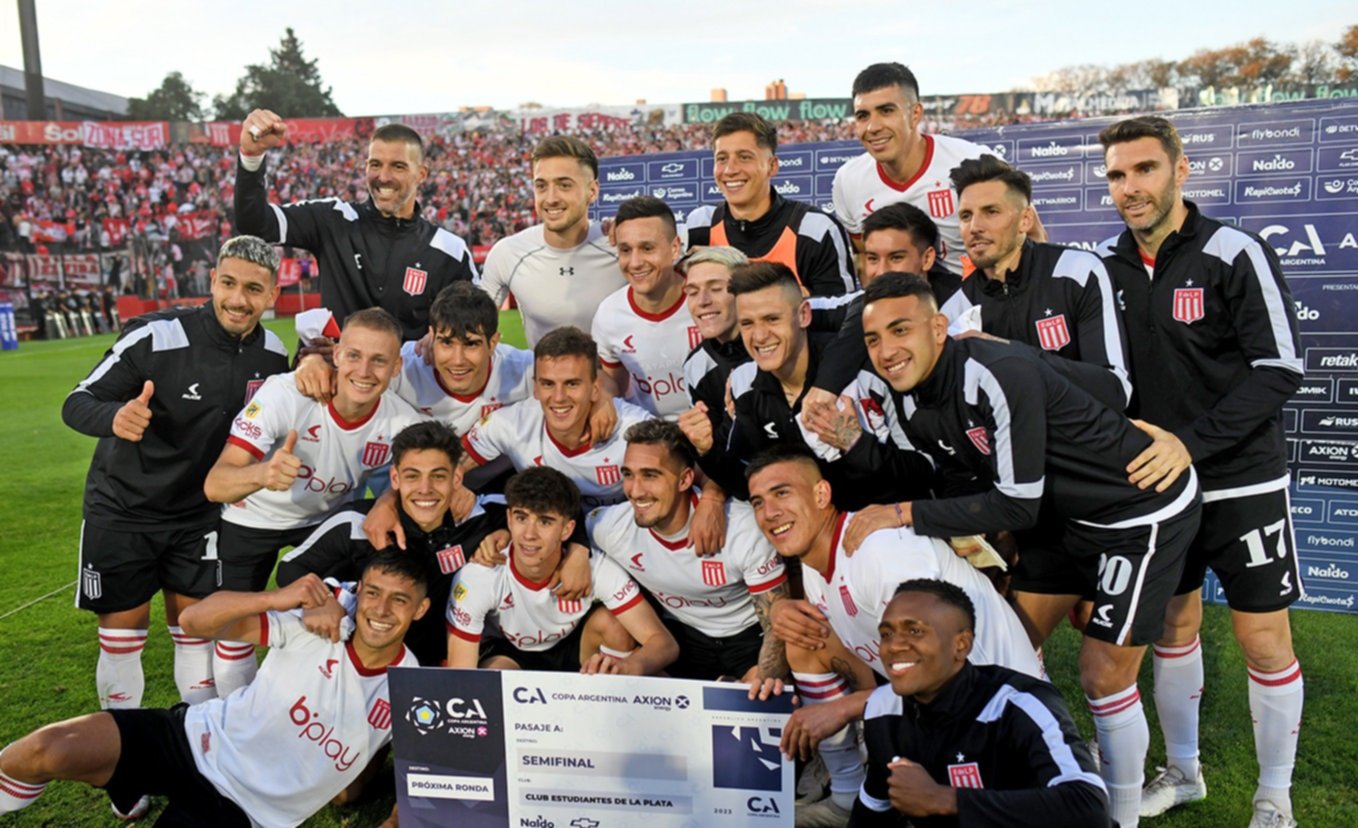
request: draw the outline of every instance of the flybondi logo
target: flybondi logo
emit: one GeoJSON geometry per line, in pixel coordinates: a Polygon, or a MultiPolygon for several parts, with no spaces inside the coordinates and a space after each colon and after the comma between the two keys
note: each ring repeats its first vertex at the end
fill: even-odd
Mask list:
{"type": "Polygon", "coordinates": [[[1289,138],[1301,138],[1301,133],[1300,126],[1294,126],[1288,129],[1258,128],[1251,130],[1250,137],[1254,141],[1277,140],[1289,138]]]}

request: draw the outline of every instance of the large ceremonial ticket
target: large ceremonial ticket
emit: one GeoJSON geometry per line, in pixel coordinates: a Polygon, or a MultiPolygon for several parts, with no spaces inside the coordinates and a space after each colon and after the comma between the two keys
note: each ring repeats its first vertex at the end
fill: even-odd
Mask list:
{"type": "Polygon", "coordinates": [[[461,828],[598,828],[741,825],[791,826],[793,815],[792,767],[779,753],[779,736],[791,710],[790,696],[752,703],[744,686],[685,680],[512,671],[393,668],[389,676],[398,802],[402,828],[457,825],[461,828]]]}

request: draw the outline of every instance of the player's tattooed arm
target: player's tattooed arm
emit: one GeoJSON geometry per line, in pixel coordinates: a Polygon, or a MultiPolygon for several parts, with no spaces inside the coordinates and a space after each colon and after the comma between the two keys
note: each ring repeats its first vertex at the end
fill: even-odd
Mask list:
{"type": "Polygon", "coordinates": [[[755,613],[763,632],[763,638],[758,661],[758,674],[760,679],[785,678],[790,674],[784,642],[775,635],[771,634],[772,620],[771,616],[774,603],[789,596],[786,582],[756,595],[753,600],[755,613]]]}

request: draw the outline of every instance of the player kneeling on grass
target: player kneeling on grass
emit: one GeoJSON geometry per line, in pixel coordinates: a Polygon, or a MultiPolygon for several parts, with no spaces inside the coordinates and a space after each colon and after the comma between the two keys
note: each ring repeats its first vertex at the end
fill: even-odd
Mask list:
{"type": "Polygon", "coordinates": [[[363,572],[358,590],[354,635],[347,641],[333,640],[307,631],[308,618],[289,611],[320,609],[325,616],[334,614],[334,596],[316,575],[308,575],[279,591],[253,593],[219,592],[184,610],[180,620],[187,634],[209,638],[247,641],[271,648],[253,684],[227,698],[157,710],[131,709],[100,712],[43,727],[0,751],[0,813],[14,812],[32,803],[52,779],[70,779],[106,789],[115,808],[126,811],[144,795],[167,795],[171,801],[159,820],[163,824],[206,826],[296,826],[355,781],[379,748],[391,738],[391,714],[386,675],[388,666],[417,666],[416,658],[401,644],[408,627],[428,610],[425,568],[421,560],[393,550],[376,555],[363,572]]]}
{"type": "Polygon", "coordinates": [[[956,585],[936,579],[915,579],[899,584],[879,623],[880,653],[890,684],[877,688],[867,700],[863,738],[868,752],[867,775],[848,823],[851,828],[900,825],[905,815],[916,828],[963,825],[1028,826],[1040,822],[1046,827],[1096,828],[1109,825],[1107,791],[1057,689],[1043,680],[999,666],[973,664],[968,659],[975,636],[976,611],[968,595],[956,585]]]}
{"type": "Polygon", "coordinates": [[[447,611],[449,633],[448,666],[458,668],[521,669],[655,675],[676,659],[679,647],[644,598],[637,584],[613,561],[601,555],[591,559],[592,590],[581,599],[567,600],[547,588],[553,575],[563,565],[562,544],[573,530],[581,496],[573,481],[548,466],[521,471],[508,482],[505,493],[511,539],[505,564],[495,566],[469,565],[458,571],[447,611]],[[483,639],[482,633],[490,616],[496,620],[500,636],[483,639]],[[599,610],[591,607],[595,598],[604,604],[599,610]],[[633,640],[641,645],[629,653],[633,640]]]}

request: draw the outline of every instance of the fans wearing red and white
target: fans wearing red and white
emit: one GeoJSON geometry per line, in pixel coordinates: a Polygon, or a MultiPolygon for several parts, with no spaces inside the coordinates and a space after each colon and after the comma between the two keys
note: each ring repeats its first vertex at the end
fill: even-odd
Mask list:
{"type": "Polygon", "coordinates": [[[465,435],[478,421],[497,409],[532,397],[533,353],[501,343],[498,329],[499,311],[485,292],[468,283],[454,283],[440,292],[430,309],[432,364],[417,352],[415,342],[406,342],[401,349],[402,369],[392,377],[390,389],[420,411],[451,426],[459,436],[465,435]]]}
{"type": "Polygon", "coordinates": [[[924,114],[914,73],[900,63],[878,63],[868,67],[856,76],[852,89],[855,131],[867,152],[850,160],[836,172],[833,182],[833,203],[835,216],[855,238],[855,244],[861,251],[863,220],[874,211],[895,202],[908,202],[927,212],[938,228],[943,259],[953,273],[964,273],[964,254],[957,213],[957,196],[948,177],[951,170],[967,158],[978,158],[986,149],[968,141],[947,136],[919,134],[924,114]]]}
{"type": "Polygon", "coordinates": [[[491,412],[462,438],[467,454],[461,461],[466,471],[505,455],[517,470],[546,465],[565,474],[580,490],[587,508],[623,501],[621,466],[625,445],[622,434],[630,425],[651,418],[648,411],[615,398],[612,402],[617,414],[617,427],[609,438],[596,442],[591,433],[590,417],[598,376],[598,350],[593,340],[580,329],[569,327],[553,330],[535,346],[534,400],[528,400],[491,412]]]}
{"type": "Polygon", "coordinates": [[[785,676],[787,666],[776,638],[765,635],[772,603],[787,596],[784,563],[758,529],[747,503],[726,501],[726,534],[721,548],[709,558],[696,555],[691,534],[699,498],[694,486],[697,455],[676,424],[652,419],[628,428],[622,482],[629,502],[597,510],[589,515],[587,524],[593,546],[620,566],[653,596],[667,626],[680,644],[680,658],[666,670],[673,677],[714,680],[722,676],[741,676],[745,682],[785,676]]]}
{"type": "Polygon", "coordinates": [[[490,567],[475,563],[458,571],[447,610],[449,637],[448,666],[461,668],[538,669],[654,675],[673,661],[679,649],[643,596],[637,584],[612,560],[601,555],[591,558],[592,591],[580,599],[566,600],[547,587],[563,563],[562,545],[574,529],[580,502],[580,492],[566,476],[551,468],[530,468],[512,477],[505,490],[511,543],[505,564],[490,567]],[[492,617],[499,635],[482,641],[487,619],[492,617]],[[620,651],[629,634],[640,646],[626,655],[620,651]],[[594,599],[602,602],[606,611],[591,612],[594,599]]]}
{"type": "Polygon", "coordinates": [[[684,380],[684,363],[689,353],[702,342],[702,334],[685,306],[684,279],[674,268],[682,250],[673,212],[662,200],[649,196],[639,196],[622,203],[614,223],[620,267],[629,285],[606,297],[593,318],[592,336],[598,345],[605,388],[649,410],[653,415],[673,420],[690,407],[684,380]]]}
{"type": "MultiPolygon", "coordinates": [[[[204,488],[209,500],[224,503],[218,553],[221,588],[253,591],[266,585],[280,549],[300,543],[329,515],[361,493],[371,472],[388,464],[391,440],[403,428],[426,418],[386,389],[391,378],[400,368],[400,329],[387,312],[373,307],[350,315],[335,351],[338,366],[335,396],[324,405],[301,395],[291,374],[271,377],[236,418],[223,452],[207,477],[204,488]]],[[[214,665],[218,691],[223,696],[249,681],[255,667],[252,648],[231,642],[218,642],[214,665]]]]}
{"type": "Polygon", "coordinates": [[[193,707],[164,710],[118,709],[72,719],[40,729],[0,750],[0,813],[10,813],[33,803],[52,779],[100,780],[117,811],[125,812],[144,795],[166,795],[170,801],[160,819],[168,824],[297,826],[352,784],[391,736],[392,714],[385,673],[389,666],[418,666],[401,642],[410,624],[428,609],[423,561],[394,551],[377,555],[364,571],[357,595],[355,632],[349,641],[332,641],[308,631],[313,610],[333,619],[343,613],[329,589],[312,573],[281,590],[264,593],[219,592],[184,610],[179,618],[189,635],[244,640],[271,648],[254,684],[228,698],[211,699],[193,707]],[[303,617],[288,611],[298,608],[309,610],[303,617]]]}

